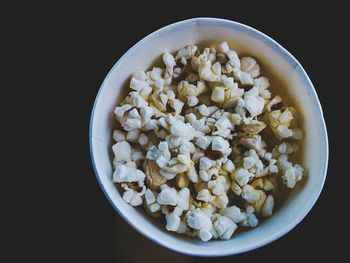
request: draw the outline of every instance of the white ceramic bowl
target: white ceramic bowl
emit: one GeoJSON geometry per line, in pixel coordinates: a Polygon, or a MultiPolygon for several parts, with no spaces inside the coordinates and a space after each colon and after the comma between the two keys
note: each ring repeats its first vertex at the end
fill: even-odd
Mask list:
{"type": "Polygon", "coordinates": [[[286,50],[274,40],[262,33],[248,26],[232,21],[213,18],[195,18],[172,24],[158,30],[144,38],[126,52],[113,67],[106,77],[97,95],[92,112],[90,127],[90,144],[91,156],[98,182],[109,201],[118,213],[134,228],[148,238],[165,247],[182,253],[200,256],[222,256],[240,253],[260,247],[273,241],[285,234],[297,225],[308,213],[316,201],[322,189],[325,180],[328,160],[328,144],[327,133],[322,111],[316,92],[306,73],[298,61],[286,50]],[[111,147],[113,143],[111,136],[114,124],[113,111],[122,94],[125,95],[125,90],[132,74],[138,70],[145,70],[165,51],[173,52],[187,45],[201,43],[218,43],[226,40],[240,55],[249,54],[257,58],[262,68],[274,68],[273,75],[288,87],[288,92],[303,113],[304,117],[305,141],[304,162],[307,172],[305,182],[294,189],[280,209],[270,218],[255,228],[245,232],[236,234],[228,241],[222,241],[212,240],[205,243],[198,240],[180,236],[166,231],[164,225],[160,225],[140,209],[136,209],[125,203],[121,197],[120,193],[111,181],[112,171],[112,156],[111,147]]]}

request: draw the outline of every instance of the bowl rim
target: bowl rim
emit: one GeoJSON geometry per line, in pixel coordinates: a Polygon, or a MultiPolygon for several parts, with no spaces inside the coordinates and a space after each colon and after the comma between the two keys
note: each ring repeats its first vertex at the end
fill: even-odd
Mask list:
{"type": "Polygon", "coordinates": [[[327,129],[323,114],[323,111],[318,96],[312,83],[308,75],[300,63],[292,54],[276,41],[267,35],[252,27],[239,22],[226,19],[210,17],[197,17],[179,21],[165,26],[145,36],[124,53],[108,72],[101,85],[96,96],[91,113],[89,128],[89,134],[90,156],[94,172],[99,185],[108,201],[117,213],[133,228],[145,237],[161,246],[176,252],[193,256],[211,257],[226,256],[238,254],[250,251],[266,245],[278,239],[286,234],[294,228],[305,218],[317,201],[323,189],[327,174],[329,155],[329,145],[327,129]],[[300,75],[304,75],[305,80],[310,87],[311,94],[315,99],[315,106],[320,112],[319,120],[322,124],[321,139],[324,143],[325,151],[325,161],[322,168],[323,173],[321,185],[317,191],[313,199],[305,209],[302,215],[291,222],[285,227],[274,233],[264,240],[256,243],[243,249],[234,250],[223,253],[205,253],[205,249],[196,251],[186,250],[181,247],[174,247],[169,244],[166,244],[155,238],[148,235],[142,231],[142,227],[135,225],[119,210],[117,206],[112,200],[103,185],[96,167],[93,144],[93,139],[97,139],[92,134],[93,130],[94,116],[96,106],[105,83],[116,67],[125,60],[128,55],[136,48],[156,35],[161,34],[187,23],[196,23],[208,25],[215,25],[228,27],[233,26],[244,33],[259,37],[259,41],[262,41],[280,54],[291,64],[300,69],[300,75]]]}

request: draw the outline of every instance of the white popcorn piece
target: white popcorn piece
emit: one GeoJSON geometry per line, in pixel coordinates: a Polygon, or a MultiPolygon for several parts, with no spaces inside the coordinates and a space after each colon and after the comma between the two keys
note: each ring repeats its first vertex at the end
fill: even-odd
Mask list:
{"type": "Polygon", "coordinates": [[[129,94],[131,97],[132,101],[132,105],[138,108],[139,108],[143,107],[148,106],[148,102],[137,92],[130,92],[129,94]]]}
{"type": "Polygon", "coordinates": [[[123,117],[126,111],[130,110],[133,107],[130,104],[126,104],[119,107],[116,107],[114,111],[114,113],[116,116],[117,117],[123,117]]]}
{"type": "Polygon", "coordinates": [[[123,194],[123,200],[133,206],[138,206],[142,204],[143,203],[142,198],[143,195],[145,194],[146,188],[143,183],[144,182],[138,182],[137,186],[142,189],[139,191],[137,191],[131,188],[126,184],[122,184],[122,188],[126,191],[123,194]]]}
{"type": "Polygon", "coordinates": [[[207,189],[204,189],[200,190],[197,194],[196,199],[200,201],[207,202],[211,202],[214,198],[211,194],[209,190],[207,189]]]}
{"type": "Polygon", "coordinates": [[[267,217],[272,216],[273,212],[274,203],[274,199],[273,196],[269,195],[266,198],[265,202],[262,208],[261,212],[264,217],[267,217]]]}
{"type": "Polygon", "coordinates": [[[188,59],[192,58],[195,54],[198,48],[196,47],[198,46],[189,46],[187,47],[182,49],[178,51],[175,57],[175,60],[181,59],[183,58],[187,60],[188,59]]]}
{"type": "Polygon", "coordinates": [[[211,229],[202,228],[197,232],[197,236],[201,239],[201,241],[205,242],[209,241],[212,237],[213,236],[210,230],[211,229]]]}
{"type": "Polygon", "coordinates": [[[252,78],[255,78],[259,76],[260,74],[260,67],[255,59],[251,57],[244,57],[240,60],[241,64],[241,70],[248,73],[252,78]]]}
{"type": "Polygon", "coordinates": [[[218,209],[224,208],[226,207],[229,201],[227,196],[225,192],[224,193],[216,196],[211,202],[215,207],[220,208],[218,209]]]}
{"type": "Polygon", "coordinates": [[[198,105],[198,112],[202,115],[206,117],[208,117],[210,114],[210,112],[207,106],[203,104],[202,103],[199,107],[198,105]]]}
{"type": "Polygon", "coordinates": [[[174,57],[168,52],[165,52],[163,55],[163,59],[164,63],[166,66],[166,72],[164,76],[164,84],[166,85],[170,85],[172,80],[173,70],[173,69],[176,64],[174,57]]]}
{"type": "Polygon", "coordinates": [[[126,138],[127,141],[129,142],[133,142],[133,143],[137,142],[140,134],[140,130],[132,130],[128,132],[126,138]]]}
{"type": "Polygon", "coordinates": [[[254,82],[253,79],[249,73],[242,71],[238,69],[234,71],[234,75],[235,79],[239,81],[242,85],[253,85],[254,82]]]}
{"type": "Polygon", "coordinates": [[[200,79],[211,82],[218,81],[220,81],[221,77],[221,75],[217,75],[213,70],[213,68],[210,60],[204,61],[206,60],[200,60],[199,66],[198,68],[198,72],[200,79]]]}
{"type": "Polygon", "coordinates": [[[212,150],[217,151],[223,152],[222,153],[225,158],[232,152],[229,142],[222,138],[223,137],[217,136],[213,136],[213,138],[211,146],[212,150]]]}
{"type": "Polygon", "coordinates": [[[235,167],[234,163],[230,160],[227,160],[223,166],[223,169],[229,173],[230,173],[234,172],[235,168],[235,167]]]}
{"type": "Polygon", "coordinates": [[[184,104],[181,100],[177,99],[174,99],[169,101],[169,105],[175,110],[175,115],[179,115],[181,112],[184,105],[184,104]]]}
{"type": "Polygon", "coordinates": [[[217,236],[221,239],[226,240],[230,239],[232,235],[237,228],[237,225],[229,218],[225,216],[223,216],[219,214],[214,214],[212,217],[213,225],[213,229],[214,227],[217,236]]]}
{"type": "Polygon", "coordinates": [[[153,203],[155,204],[151,204],[149,207],[149,211],[152,213],[156,213],[160,211],[161,207],[158,203],[153,203]]]}
{"type": "Polygon", "coordinates": [[[144,147],[147,145],[148,145],[149,141],[149,138],[143,133],[142,132],[139,136],[138,141],[139,144],[144,147]]]}
{"type": "Polygon", "coordinates": [[[125,129],[123,130],[129,131],[137,129],[140,129],[141,127],[141,120],[136,118],[127,118],[125,122],[125,123],[122,124],[122,127],[125,129]]]}
{"type": "Polygon", "coordinates": [[[135,162],[140,161],[138,160],[143,160],[144,158],[143,152],[139,150],[136,150],[134,149],[131,154],[131,160],[135,162]]]}
{"type": "Polygon", "coordinates": [[[145,174],[140,170],[136,168],[136,164],[132,162],[131,162],[124,164],[118,162],[115,168],[112,178],[113,176],[112,181],[115,182],[119,183],[126,182],[131,182],[144,181],[145,177],[145,174]]]}
{"type": "Polygon", "coordinates": [[[220,104],[224,102],[225,100],[225,87],[217,86],[216,86],[213,91],[211,95],[211,100],[215,102],[220,104]]]}
{"type": "Polygon", "coordinates": [[[242,189],[242,195],[241,195],[243,199],[244,199],[248,202],[253,203],[257,201],[260,197],[260,192],[257,190],[252,186],[247,184],[248,185],[244,185],[242,189]]]}
{"type": "Polygon", "coordinates": [[[156,197],[154,193],[149,189],[148,188],[145,192],[145,200],[147,205],[150,205],[156,202],[156,197]]]}
{"type": "Polygon", "coordinates": [[[175,188],[163,188],[159,194],[158,194],[157,198],[157,202],[162,205],[170,205],[175,206],[177,203],[177,192],[175,188]]]}
{"type": "Polygon", "coordinates": [[[144,106],[140,108],[140,114],[142,118],[143,122],[143,124],[146,124],[151,118],[155,113],[154,109],[151,107],[148,106],[144,106]]]}
{"type": "Polygon", "coordinates": [[[258,224],[258,220],[254,213],[254,208],[252,206],[248,206],[246,209],[246,214],[247,218],[242,222],[241,221],[240,225],[250,227],[256,227],[258,224]]]}
{"type": "Polygon", "coordinates": [[[188,226],[196,230],[199,230],[204,227],[205,228],[207,228],[207,226],[210,226],[210,229],[212,224],[210,219],[205,213],[200,210],[202,209],[197,208],[197,209],[190,211],[186,214],[188,226]]]}
{"type": "Polygon", "coordinates": [[[151,146],[148,150],[146,157],[147,159],[152,160],[157,160],[161,153],[156,146],[151,146]]]}
{"type": "Polygon", "coordinates": [[[221,176],[218,176],[217,179],[213,180],[210,180],[208,183],[208,187],[214,195],[220,195],[225,194],[224,186],[225,182],[225,177],[221,176]]]}
{"type": "Polygon", "coordinates": [[[204,150],[206,150],[212,142],[213,138],[214,137],[207,136],[203,136],[198,138],[195,144],[199,147],[204,150]]]}
{"type": "Polygon", "coordinates": [[[245,186],[254,176],[255,175],[251,173],[246,169],[243,168],[239,168],[233,173],[231,178],[237,182],[240,186],[245,186]]]}
{"type": "Polygon", "coordinates": [[[179,216],[174,214],[175,213],[170,213],[168,214],[167,214],[165,218],[166,218],[166,229],[169,231],[177,231],[180,225],[180,221],[181,221],[179,216]]]}
{"type": "Polygon", "coordinates": [[[122,131],[116,130],[114,130],[113,133],[113,139],[117,142],[125,141],[126,137],[125,139],[125,135],[122,131]]]}
{"type": "Polygon", "coordinates": [[[151,93],[152,92],[152,88],[149,85],[147,81],[147,77],[145,73],[146,72],[140,71],[138,72],[136,72],[133,76],[130,83],[130,88],[138,92],[142,95],[147,95],[151,93]]]}
{"type": "Polygon", "coordinates": [[[188,177],[191,182],[196,183],[198,180],[198,175],[194,166],[190,166],[190,167],[186,173],[188,177]]]}
{"type": "Polygon", "coordinates": [[[193,143],[185,141],[186,142],[183,142],[179,148],[179,152],[182,154],[191,154],[189,153],[193,154],[196,150],[196,148],[193,143]]]}
{"type": "Polygon", "coordinates": [[[253,88],[246,92],[245,91],[244,98],[245,108],[248,110],[251,115],[251,117],[255,117],[263,112],[263,110],[265,102],[264,98],[260,97],[259,95],[259,91],[258,87],[253,87],[253,88]]]}
{"type": "Polygon", "coordinates": [[[189,130],[187,125],[183,122],[179,120],[176,120],[176,121],[173,126],[172,124],[171,130],[171,134],[175,136],[184,136],[188,130],[189,130]]]}
{"type": "Polygon", "coordinates": [[[173,180],[171,179],[175,178],[176,174],[176,172],[170,172],[164,169],[160,169],[159,172],[162,176],[163,176],[168,180],[173,180]]]}
{"type": "Polygon", "coordinates": [[[240,208],[239,208],[236,206],[230,206],[232,207],[227,207],[220,209],[219,214],[220,212],[220,215],[230,218],[233,222],[237,224],[244,221],[247,217],[245,213],[243,212],[241,212],[240,208]]]}
{"type": "Polygon", "coordinates": [[[127,162],[131,160],[131,147],[129,143],[125,141],[121,141],[119,142],[118,142],[112,146],[112,149],[117,161],[120,162],[127,162]]]}
{"type": "Polygon", "coordinates": [[[177,206],[184,211],[187,211],[189,209],[190,201],[190,190],[186,187],[185,187],[178,191],[177,196],[177,206]]]}
{"type": "Polygon", "coordinates": [[[239,143],[249,148],[253,149],[257,152],[259,152],[265,148],[266,146],[266,144],[262,139],[260,135],[254,135],[250,137],[245,137],[241,139],[240,139],[239,143]]]}
{"type": "Polygon", "coordinates": [[[203,170],[207,170],[213,166],[216,162],[212,160],[205,156],[203,157],[201,157],[200,160],[199,169],[203,170]]]}
{"type": "Polygon", "coordinates": [[[193,107],[199,103],[199,99],[195,96],[191,95],[193,96],[186,96],[187,100],[187,104],[189,107],[193,107]]]}

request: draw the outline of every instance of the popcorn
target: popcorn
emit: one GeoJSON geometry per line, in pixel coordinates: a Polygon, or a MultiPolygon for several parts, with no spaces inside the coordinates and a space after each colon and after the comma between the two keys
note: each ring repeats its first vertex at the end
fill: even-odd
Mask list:
{"type": "Polygon", "coordinates": [[[260,67],[257,63],[255,59],[251,57],[243,57],[240,62],[241,62],[241,70],[248,73],[252,78],[255,78],[259,76],[260,74],[260,67]]]}
{"type": "Polygon", "coordinates": [[[131,109],[133,107],[129,104],[126,104],[119,107],[116,107],[114,111],[115,116],[118,118],[118,117],[120,118],[124,117],[125,112],[131,109]]]}
{"type": "Polygon", "coordinates": [[[247,169],[243,168],[239,168],[232,174],[231,178],[237,182],[240,186],[245,186],[254,176],[254,174],[250,173],[247,169]]]}
{"type": "Polygon", "coordinates": [[[213,227],[212,231],[215,231],[215,235],[213,236],[216,236],[221,239],[226,240],[230,239],[230,238],[234,232],[237,228],[237,226],[232,220],[227,217],[223,216],[219,214],[212,215],[213,227]]]}
{"type": "Polygon", "coordinates": [[[141,71],[137,71],[133,76],[130,83],[130,88],[138,92],[142,95],[148,95],[152,92],[152,88],[151,88],[146,80],[147,80],[147,76],[146,76],[145,72],[141,71]]]}
{"type": "Polygon", "coordinates": [[[248,202],[253,203],[257,201],[260,197],[260,192],[250,185],[246,184],[248,185],[244,185],[242,189],[242,198],[246,200],[248,202]]]}
{"type": "Polygon", "coordinates": [[[170,205],[175,206],[177,203],[177,192],[175,189],[175,188],[164,187],[158,195],[157,198],[157,202],[161,205],[170,205]]]}
{"type": "Polygon", "coordinates": [[[138,138],[139,138],[140,130],[131,130],[133,131],[129,131],[127,134],[126,139],[128,142],[133,142],[133,143],[137,142],[138,138]]]}
{"type": "Polygon", "coordinates": [[[177,231],[180,226],[180,221],[181,221],[179,216],[173,213],[168,213],[170,214],[167,214],[165,218],[166,218],[166,229],[169,231],[177,231]]]}
{"type": "Polygon", "coordinates": [[[197,209],[190,211],[186,214],[188,226],[196,230],[200,230],[202,228],[206,228],[206,226],[211,226],[212,224],[210,219],[206,214],[201,211],[201,209],[197,208],[197,209]]]}
{"type": "Polygon", "coordinates": [[[139,136],[138,141],[139,144],[144,147],[149,143],[149,138],[143,133],[142,132],[139,136]]]}
{"type": "Polygon", "coordinates": [[[255,215],[254,212],[254,208],[252,206],[248,206],[246,209],[246,219],[240,223],[243,226],[252,227],[252,228],[257,226],[258,222],[258,220],[255,215]]]}
{"type": "MultiPolygon", "coordinates": [[[[200,63],[198,68],[198,72],[200,79],[211,82],[218,81],[220,81],[221,77],[221,75],[216,74],[213,69],[213,67],[210,60],[204,61],[206,60],[200,60],[200,63]]],[[[214,68],[215,70],[215,67],[214,68]]]]}
{"type": "Polygon", "coordinates": [[[184,104],[181,100],[177,99],[172,99],[174,100],[169,100],[169,104],[175,111],[175,115],[179,115],[181,112],[184,105],[184,104]]]}
{"type": "Polygon", "coordinates": [[[269,194],[266,198],[265,202],[262,208],[261,212],[264,217],[268,217],[272,215],[273,214],[274,198],[274,197],[270,195],[269,194]]]}
{"type": "Polygon", "coordinates": [[[190,96],[186,96],[187,100],[187,103],[189,107],[192,107],[198,104],[199,103],[199,99],[195,96],[194,95],[190,96]]]}
{"type": "Polygon", "coordinates": [[[235,170],[235,166],[233,162],[231,160],[227,160],[223,166],[223,169],[229,173],[231,173],[235,170]]]}
{"type": "Polygon", "coordinates": [[[165,65],[166,65],[166,72],[164,76],[164,84],[166,85],[170,85],[172,80],[173,70],[173,69],[176,64],[174,57],[168,52],[165,52],[163,56],[163,60],[165,65]]]}
{"type": "Polygon", "coordinates": [[[189,209],[189,208],[190,190],[186,187],[185,187],[178,191],[177,196],[177,206],[183,210],[185,211],[189,209]]]}
{"type": "Polygon", "coordinates": [[[116,163],[114,174],[113,172],[112,181],[115,182],[119,183],[126,182],[131,182],[144,181],[145,177],[145,174],[140,170],[136,168],[136,164],[133,162],[129,162],[125,164],[123,164],[119,162],[116,163]]]}
{"type": "Polygon", "coordinates": [[[269,78],[260,75],[260,67],[255,58],[249,56],[241,57],[224,42],[219,45],[217,50],[213,47],[200,49],[196,46],[188,46],[178,51],[174,57],[169,51],[162,54],[163,65],[135,73],[130,80],[131,91],[114,110],[114,115],[119,124],[120,129],[114,130],[112,136],[115,143],[111,148],[114,154],[112,182],[120,184],[123,199],[132,206],[142,206],[151,217],[165,216],[165,230],[198,238],[205,242],[211,239],[230,239],[237,227],[256,227],[258,223],[257,215],[265,217],[272,216],[275,200],[279,192],[288,188],[294,188],[297,182],[303,179],[304,169],[296,163],[298,156],[294,156],[303,138],[303,131],[298,125],[296,110],[288,105],[284,105],[280,96],[271,94],[269,78]],[[280,181],[287,186],[280,189],[280,181]],[[270,130],[272,135],[281,143],[270,137],[270,130]]]}
{"type": "Polygon", "coordinates": [[[118,142],[125,141],[126,137],[125,139],[125,134],[122,132],[118,130],[114,130],[113,132],[113,136],[112,136],[115,141],[118,142]]]}
{"type": "Polygon", "coordinates": [[[266,144],[262,139],[260,135],[254,135],[250,137],[247,137],[240,139],[239,143],[249,148],[253,149],[257,152],[259,153],[260,152],[266,147],[266,144]]]}
{"type": "Polygon", "coordinates": [[[236,206],[230,206],[232,207],[228,207],[220,209],[219,214],[220,212],[220,215],[230,218],[233,222],[237,224],[238,223],[242,222],[247,219],[247,215],[243,212],[236,206]]]}
{"type": "Polygon", "coordinates": [[[197,140],[195,144],[202,149],[206,150],[209,146],[211,143],[213,138],[209,136],[202,136],[204,137],[199,137],[197,140]]]}
{"type": "Polygon", "coordinates": [[[196,47],[198,46],[189,46],[187,47],[182,49],[178,51],[175,57],[175,61],[176,60],[180,59],[185,58],[186,60],[192,58],[195,54],[198,48],[196,47]]]}
{"type": "Polygon", "coordinates": [[[213,136],[211,148],[212,148],[212,150],[221,152],[224,158],[228,158],[227,157],[231,152],[230,146],[228,142],[221,137],[217,136],[213,136]]]}
{"type": "Polygon", "coordinates": [[[226,65],[226,68],[228,71],[229,74],[232,70],[229,69],[235,68],[239,68],[240,66],[240,61],[238,56],[236,52],[232,50],[230,50],[228,45],[227,42],[224,42],[219,45],[219,49],[222,53],[226,54],[226,55],[229,59],[229,60],[226,65]]]}
{"type": "Polygon", "coordinates": [[[268,89],[270,85],[268,78],[264,77],[260,77],[255,79],[254,80],[254,86],[257,86],[259,89],[259,96],[260,96],[266,100],[267,100],[271,99],[271,93],[268,89]]]}
{"type": "Polygon", "coordinates": [[[122,162],[127,162],[131,160],[131,147],[129,143],[125,141],[120,141],[113,145],[112,148],[113,151],[117,161],[122,162]]]}
{"type": "Polygon", "coordinates": [[[236,79],[243,85],[253,85],[253,79],[249,73],[242,71],[238,69],[237,69],[235,70],[234,71],[234,75],[235,79],[236,79]]]}
{"type": "Polygon", "coordinates": [[[225,182],[225,178],[222,176],[218,176],[217,179],[213,180],[210,180],[208,183],[208,187],[214,195],[220,195],[225,194],[224,186],[225,182]]]}
{"type": "Polygon", "coordinates": [[[244,97],[244,101],[245,107],[249,112],[251,115],[251,117],[254,117],[262,113],[263,111],[264,106],[265,102],[264,98],[260,97],[259,95],[259,91],[258,87],[253,87],[253,88],[246,92],[245,91],[244,97]]]}
{"type": "Polygon", "coordinates": [[[210,112],[207,106],[203,104],[201,104],[198,108],[199,113],[204,116],[208,117],[210,114],[210,112]]]}
{"type": "Polygon", "coordinates": [[[136,186],[127,184],[122,184],[122,188],[126,191],[123,194],[123,200],[133,206],[138,206],[142,204],[143,203],[142,198],[142,197],[145,193],[146,188],[143,183],[143,182],[138,181],[136,186]]]}
{"type": "Polygon", "coordinates": [[[211,100],[215,102],[220,104],[224,102],[225,100],[225,87],[217,86],[216,86],[213,91],[211,95],[211,100]]]}
{"type": "Polygon", "coordinates": [[[214,198],[211,194],[211,192],[207,189],[202,189],[202,190],[198,192],[196,199],[204,202],[211,202],[214,198]]]}
{"type": "Polygon", "coordinates": [[[277,138],[281,140],[282,139],[288,138],[292,137],[299,140],[303,138],[303,135],[301,130],[296,128],[294,119],[295,113],[295,109],[291,107],[287,107],[283,109],[285,110],[278,110],[270,111],[266,112],[266,116],[267,122],[277,138]]]}
{"type": "Polygon", "coordinates": [[[187,125],[183,122],[179,120],[177,120],[171,128],[171,134],[175,136],[182,136],[186,135],[186,134],[188,131],[189,130],[187,125]]]}
{"type": "Polygon", "coordinates": [[[206,158],[205,156],[200,158],[200,162],[199,169],[203,170],[207,170],[213,166],[214,166],[216,162],[212,160],[207,157],[206,158]]]}
{"type": "Polygon", "coordinates": [[[215,199],[211,201],[212,204],[218,208],[222,208],[226,207],[229,201],[227,196],[226,193],[222,193],[224,194],[219,195],[214,198],[215,199]]]}

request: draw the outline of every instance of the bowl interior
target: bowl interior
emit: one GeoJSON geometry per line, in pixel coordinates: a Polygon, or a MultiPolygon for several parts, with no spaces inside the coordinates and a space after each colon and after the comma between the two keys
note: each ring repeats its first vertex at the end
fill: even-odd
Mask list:
{"type": "Polygon", "coordinates": [[[157,31],[146,37],[129,50],[115,65],[104,80],[96,99],[91,119],[90,135],[91,153],[97,178],[108,199],[121,216],[140,232],[156,242],[171,249],[184,253],[205,256],[220,256],[238,253],[259,247],[272,241],[284,234],[298,224],[311,208],[316,200],[323,186],[327,167],[328,153],[328,145],[326,131],[321,108],[316,94],[312,85],[306,74],[300,65],[290,54],[274,41],[265,35],[251,28],[235,22],[225,20],[208,18],[201,18],[188,20],[173,24],[157,31]],[[173,52],[187,45],[193,44],[214,45],[226,40],[231,47],[237,51],[240,56],[249,54],[257,59],[263,70],[267,70],[265,75],[272,79],[272,84],[276,83],[285,87],[274,86],[272,90],[280,93],[286,91],[303,114],[305,134],[303,157],[303,163],[307,172],[305,183],[293,190],[281,208],[270,218],[256,228],[238,234],[228,241],[211,241],[206,243],[173,234],[165,230],[164,226],[157,225],[142,210],[133,208],[123,201],[119,192],[111,181],[112,171],[111,162],[112,158],[111,145],[113,144],[111,135],[115,124],[113,117],[113,111],[120,98],[125,95],[131,75],[138,70],[148,69],[157,58],[165,51],[173,52]]]}

